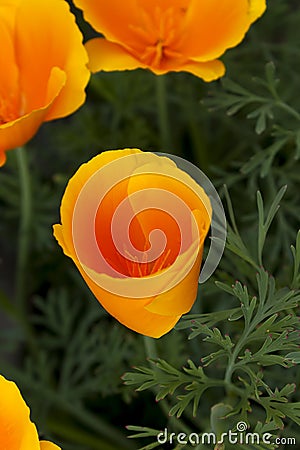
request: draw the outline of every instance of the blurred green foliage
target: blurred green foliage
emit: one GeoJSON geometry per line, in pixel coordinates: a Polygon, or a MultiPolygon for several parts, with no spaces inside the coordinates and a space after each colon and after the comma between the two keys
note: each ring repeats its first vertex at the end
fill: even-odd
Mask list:
{"type": "MultiPolygon", "coordinates": [[[[298,1],[270,0],[266,14],[253,26],[242,44],[224,55],[227,73],[223,80],[208,84],[187,74],[168,74],[165,78],[170,129],[170,148],[163,148],[158,110],[156,77],[147,71],[96,74],[90,81],[85,105],[69,118],[45,124],[26,148],[29,161],[33,219],[30,228],[30,257],[25,268],[26,304],[22,311],[15,301],[19,227],[22,193],[16,152],[9,152],[7,164],[0,171],[0,372],[17,382],[32,411],[32,418],[38,426],[40,434],[60,444],[64,450],[119,450],[156,447],[156,433],[167,425],[170,431],[200,432],[215,429],[220,422],[226,425],[244,418],[253,430],[300,438],[298,426],[300,422],[299,375],[299,322],[296,316],[299,297],[300,239],[299,235],[300,149],[300,36],[299,32],[300,10],[298,1]],[[169,152],[183,157],[197,165],[209,176],[225,201],[229,223],[227,249],[215,276],[199,288],[199,296],[191,315],[185,316],[174,331],[156,342],[156,351],[148,363],[143,339],[109,317],[93,297],[68,258],[64,256],[52,235],[52,225],[59,221],[59,205],[67,181],[81,164],[103,150],[138,146],[144,150],[169,152]],[[125,427],[130,424],[140,437],[130,441],[125,427]]],[[[246,448],[277,448],[271,446],[246,448]]]]}

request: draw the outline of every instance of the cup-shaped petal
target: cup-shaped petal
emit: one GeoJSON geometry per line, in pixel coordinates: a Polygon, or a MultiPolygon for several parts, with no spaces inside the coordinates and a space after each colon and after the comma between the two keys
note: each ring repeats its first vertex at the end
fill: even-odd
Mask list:
{"type": "Polygon", "coordinates": [[[135,149],[106,151],[80,167],[68,184],[61,205],[61,224],[54,225],[54,234],[67,256],[71,257],[88,285],[96,297],[106,310],[126,326],[140,333],[154,337],[158,337],[170,330],[183,314],[189,311],[196,297],[204,240],[210,227],[211,215],[210,201],[202,188],[187,174],[178,168],[171,159],[135,149]]]}
{"type": "Polygon", "coordinates": [[[71,114],[82,105],[85,99],[85,89],[90,75],[87,67],[88,57],[82,42],[83,38],[81,33],[75,22],[75,18],[69,9],[67,2],[59,0],[11,0],[0,6],[0,30],[1,42],[0,63],[1,67],[0,80],[0,166],[5,162],[5,151],[24,144],[31,139],[43,122],[71,114]]]}

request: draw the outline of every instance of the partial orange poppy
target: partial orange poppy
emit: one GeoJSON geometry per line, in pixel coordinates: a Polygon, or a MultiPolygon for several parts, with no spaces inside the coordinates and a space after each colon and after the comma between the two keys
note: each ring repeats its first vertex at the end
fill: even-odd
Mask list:
{"type": "Polygon", "coordinates": [[[157,338],[171,330],[182,315],[190,310],[196,298],[204,241],[210,227],[211,217],[210,201],[202,188],[186,173],[179,169],[171,159],[136,149],[106,151],[80,167],[68,184],[63,197],[61,207],[61,224],[54,225],[54,235],[66,254],[73,260],[88,286],[105,309],[125,326],[139,333],[157,338]]]}
{"type": "Polygon", "coordinates": [[[0,64],[1,69],[0,76],[0,166],[5,163],[5,151],[22,145],[32,138],[43,122],[66,116],[72,113],[82,105],[85,99],[85,90],[90,74],[87,68],[88,57],[82,42],[82,35],[75,22],[75,18],[69,9],[67,2],[60,0],[7,0],[0,4],[0,31],[1,41],[0,64]]]}
{"type": "Polygon", "coordinates": [[[30,411],[22,397],[18,388],[15,383],[6,379],[0,375],[0,389],[1,395],[0,406],[0,435],[1,449],[10,450],[60,450],[59,446],[47,441],[39,441],[37,431],[35,426],[30,419],[30,411]]]}
{"type": "Polygon", "coordinates": [[[217,59],[228,49],[237,45],[241,42],[252,23],[263,14],[266,8],[266,0],[130,0],[123,2],[116,0],[74,0],[76,5],[83,10],[85,18],[105,38],[96,38],[87,42],[86,47],[89,54],[91,71],[132,70],[138,68],[147,68],[159,75],[171,71],[177,72],[182,71],[190,72],[206,81],[211,81],[224,75],[225,68],[222,62],[217,59]]]}

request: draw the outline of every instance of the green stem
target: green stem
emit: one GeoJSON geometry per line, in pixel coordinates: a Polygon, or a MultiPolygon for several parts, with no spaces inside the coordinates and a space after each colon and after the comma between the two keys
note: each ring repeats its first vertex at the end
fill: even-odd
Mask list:
{"type": "Polygon", "coordinates": [[[74,425],[70,425],[53,418],[50,418],[47,422],[47,426],[50,431],[61,438],[65,440],[69,443],[73,443],[80,444],[86,448],[97,450],[124,450],[123,446],[116,447],[116,444],[111,444],[101,438],[80,429],[74,425]]]}
{"type": "MultiPolygon", "coordinates": [[[[150,359],[158,359],[158,354],[156,346],[156,342],[155,339],[147,336],[143,336],[144,345],[146,356],[150,359]]],[[[181,419],[174,417],[169,417],[169,422],[173,425],[174,429],[188,433],[192,431],[181,419]]],[[[171,408],[166,399],[164,399],[158,402],[161,409],[165,416],[169,416],[169,413],[171,408]]],[[[151,389],[154,395],[156,395],[159,389],[155,387],[151,389]]],[[[156,370],[158,369],[153,369],[156,370]]]]}
{"type": "Polygon", "coordinates": [[[155,340],[152,338],[147,336],[143,336],[145,350],[146,356],[150,359],[157,359],[158,357],[155,340]]]}
{"type": "Polygon", "coordinates": [[[32,217],[32,196],[29,165],[25,147],[19,147],[14,152],[17,158],[17,165],[19,174],[20,190],[20,220],[18,241],[18,251],[15,278],[15,315],[21,324],[28,339],[28,342],[33,354],[37,354],[38,350],[37,343],[34,336],[34,332],[29,321],[26,318],[27,282],[27,271],[29,255],[31,233],[32,217]]]}
{"type": "Polygon", "coordinates": [[[235,369],[236,363],[236,359],[237,359],[240,352],[245,345],[246,345],[248,337],[260,322],[261,321],[257,319],[258,315],[257,313],[256,316],[251,324],[251,325],[246,326],[246,323],[244,330],[231,355],[229,359],[225,376],[224,380],[226,385],[230,387],[231,389],[231,381],[232,375],[235,369]]]}
{"type": "Polygon", "coordinates": [[[300,113],[290,106],[284,102],[280,99],[277,99],[276,105],[280,108],[287,112],[288,113],[292,116],[297,120],[300,121],[300,113]]]}
{"type": "Polygon", "coordinates": [[[250,332],[250,329],[246,330],[245,328],[242,334],[242,335],[237,343],[231,356],[229,359],[225,376],[224,380],[227,385],[230,386],[231,384],[231,378],[234,371],[235,366],[236,362],[236,358],[238,357],[239,353],[245,344],[246,339],[250,332]]]}
{"type": "Polygon", "coordinates": [[[160,134],[162,150],[167,152],[172,150],[169,118],[168,109],[166,90],[166,77],[162,75],[155,77],[156,83],[156,94],[158,111],[160,134]]]}
{"type": "Polygon", "coordinates": [[[15,297],[16,305],[21,314],[24,312],[26,299],[27,275],[26,277],[28,262],[30,237],[32,217],[32,194],[31,189],[30,174],[27,156],[25,149],[21,147],[15,150],[19,172],[20,186],[20,194],[21,198],[20,203],[20,216],[19,239],[18,254],[16,270],[15,284],[15,297]]]}
{"type": "MultiPolygon", "coordinates": [[[[83,425],[87,427],[94,432],[107,439],[113,444],[124,449],[132,449],[133,447],[132,443],[128,441],[125,435],[114,426],[104,421],[99,415],[95,415],[84,409],[83,407],[79,408],[74,408],[73,404],[66,400],[60,399],[59,394],[51,393],[51,398],[49,398],[50,401],[53,400],[61,410],[63,410],[75,419],[79,421],[83,425]]],[[[41,395],[44,395],[44,391],[45,390],[41,391],[41,395]]]]}
{"type": "MultiPolygon", "coordinates": [[[[189,130],[191,138],[192,144],[192,148],[191,150],[195,160],[201,169],[206,172],[208,171],[209,167],[210,160],[208,150],[204,138],[201,127],[199,123],[197,123],[197,119],[199,111],[195,110],[194,106],[193,91],[192,86],[187,84],[185,88],[186,95],[183,95],[182,107],[183,107],[185,117],[187,120],[187,126],[189,130]]],[[[197,101],[197,108],[199,108],[199,105],[197,101]]]]}

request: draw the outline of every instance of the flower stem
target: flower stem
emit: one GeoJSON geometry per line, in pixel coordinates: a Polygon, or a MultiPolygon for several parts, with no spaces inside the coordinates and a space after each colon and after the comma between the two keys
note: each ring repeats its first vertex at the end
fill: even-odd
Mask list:
{"type": "Polygon", "coordinates": [[[160,140],[163,151],[169,151],[172,149],[170,127],[168,109],[167,97],[166,92],[166,78],[163,74],[155,77],[156,83],[156,94],[158,111],[160,134],[160,140]]]}
{"type": "Polygon", "coordinates": [[[202,130],[201,123],[197,123],[197,117],[199,117],[199,101],[195,102],[194,97],[194,93],[193,86],[186,82],[185,87],[184,95],[182,95],[182,107],[184,116],[186,120],[186,124],[191,138],[191,147],[190,151],[195,161],[204,172],[208,172],[210,160],[208,148],[204,138],[204,134],[202,130]]]}
{"type": "Polygon", "coordinates": [[[158,357],[155,341],[153,338],[147,336],[143,336],[144,342],[145,351],[146,355],[149,359],[157,359],[158,357]]]}
{"type": "Polygon", "coordinates": [[[27,279],[26,275],[28,263],[30,235],[32,218],[32,201],[30,175],[28,160],[25,148],[21,147],[15,150],[19,174],[20,186],[20,214],[19,237],[18,255],[17,260],[15,282],[15,297],[16,305],[22,315],[25,308],[27,279]]]}
{"type": "MultiPolygon", "coordinates": [[[[174,428],[180,431],[184,431],[187,433],[191,433],[192,430],[180,419],[169,415],[171,407],[165,398],[159,401],[159,405],[162,411],[166,417],[169,416],[170,423],[172,424],[174,428]]],[[[156,340],[153,338],[147,336],[143,336],[145,352],[148,359],[158,359],[158,354],[156,346],[156,340]]],[[[154,387],[151,389],[154,395],[156,395],[158,391],[158,387],[154,387]]],[[[156,368],[154,368],[154,374],[159,370],[156,368]]]]}
{"type": "Polygon", "coordinates": [[[61,421],[61,419],[55,419],[54,417],[50,417],[47,421],[47,427],[51,432],[69,442],[76,442],[76,444],[81,444],[84,448],[88,448],[92,450],[124,450],[124,448],[121,444],[116,447],[116,443],[111,444],[110,442],[102,438],[97,436],[93,433],[90,433],[84,430],[82,430],[77,426],[73,424],[69,424],[61,421]]]}
{"type": "Polygon", "coordinates": [[[289,105],[285,103],[285,102],[280,99],[278,99],[276,103],[276,105],[280,108],[284,110],[292,116],[299,121],[300,121],[300,113],[289,105]]]}

